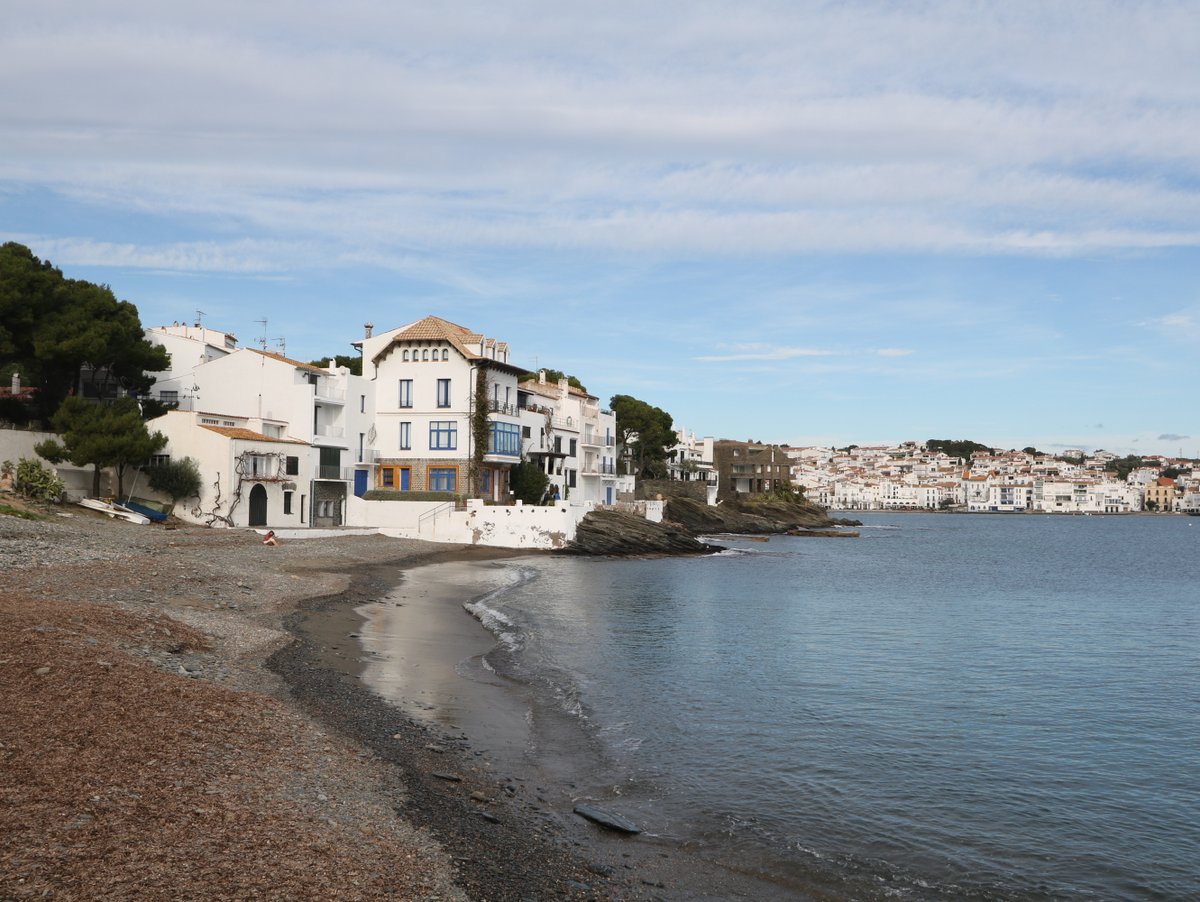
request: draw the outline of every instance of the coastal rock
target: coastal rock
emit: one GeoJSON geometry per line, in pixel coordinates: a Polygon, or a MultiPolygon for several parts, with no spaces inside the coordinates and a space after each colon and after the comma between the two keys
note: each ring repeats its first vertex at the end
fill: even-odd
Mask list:
{"type": "MultiPolygon", "coordinates": [[[[780,534],[792,529],[827,529],[835,524],[821,507],[806,503],[793,503],[780,501],[760,502],[730,501],[712,506],[687,498],[673,497],[666,502],[666,517],[693,535],[707,535],[723,533],[746,534],[780,534]]],[[[858,525],[856,521],[836,521],[850,525],[858,525]]]]}
{"type": "Polygon", "coordinates": [[[573,808],[575,813],[602,826],[620,832],[636,834],[641,832],[641,828],[631,821],[623,816],[586,803],[580,803],[573,808]]]}
{"type": "Polygon", "coordinates": [[[565,553],[622,556],[664,554],[670,555],[710,553],[721,549],[699,541],[685,529],[673,523],[654,523],[632,514],[608,510],[590,511],[579,524],[575,540],[565,549],[565,553]]]}

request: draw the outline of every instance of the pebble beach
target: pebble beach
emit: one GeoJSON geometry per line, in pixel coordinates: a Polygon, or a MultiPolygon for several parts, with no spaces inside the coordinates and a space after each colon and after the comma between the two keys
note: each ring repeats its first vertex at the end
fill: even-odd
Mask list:
{"type": "MultiPolygon", "coordinates": [[[[355,606],[387,592],[404,570],[434,561],[487,559],[496,552],[369,536],[298,540],[267,548],[253,531],[135,526],[87,511],[53,507],[34,511],[38,519],[0,516],[0,898],[113,899],[647,899],[752,897],[752,892],[661,845],[624,843],[570,813],[569,788],[533,786],[522,774],[495,773],[465,738],[435,729],[366,691],[358,677],[355,606]]],[[[467,617],[456,599],[452,616],[467,617]]]]}

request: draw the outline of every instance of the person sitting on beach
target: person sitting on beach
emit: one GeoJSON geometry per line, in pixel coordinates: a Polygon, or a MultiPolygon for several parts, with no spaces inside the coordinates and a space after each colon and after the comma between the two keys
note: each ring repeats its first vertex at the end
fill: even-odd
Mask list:
{"type": "Polygon", "coordinates": [[[269,530],[263,538],[262,543],[269,546],[277,546],[279,542],[273,530],[269,530]]]}

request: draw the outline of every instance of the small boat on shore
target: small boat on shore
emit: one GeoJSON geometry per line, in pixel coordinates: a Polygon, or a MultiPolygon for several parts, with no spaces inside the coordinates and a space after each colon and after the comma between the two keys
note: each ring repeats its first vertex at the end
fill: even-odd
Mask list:
{"type": "Polygon", "coordinates": [[[150,525],[150,518],[115,502],[110,502],[99,499],[84,498],[76,502],[81,506],[105,514],[111,518],[119,518],[138,525],[150,525]]]}
{"type": "Polygon", "coordinates": [[[128,497],[122,506],[146,517],[155,522],[164,522],[170,514],[172,506],[147,499],[132,497],[128,497]]]}

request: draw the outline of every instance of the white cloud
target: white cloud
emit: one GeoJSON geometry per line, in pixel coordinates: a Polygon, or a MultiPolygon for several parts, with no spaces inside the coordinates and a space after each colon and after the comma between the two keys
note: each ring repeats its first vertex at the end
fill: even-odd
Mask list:
{"type": "MultiPolygon", "coordinates": [[[[542,3],[414,5],[350,1],[332,18],[322,4],[298,1],[286,17],[220,1],[202,5],[48,3],[0,36],[0,78],[24,89],[0,96],[0,182],[44,188],[101,207],[199,219],[202,226],[405,257],[409,248],[569,248],[679,254],[918,251],[1048,256],[1200,246],[1200,193],[1194,189],[1200,155],[1200,60],[1192,47],[1193,15],[1183,4],[1096,3],[1082,9],[1024,2],[993,6],[852,4],[816,7],[769,3],[566,8],[542,3]]],[[[287,248],[262,256],[233,253],[231,266],[286,266],[287,248]]],[[[181,256],[180,266],[217,263],[198,248],[181,256]]]]}
{"type": "Polygon", "coordinates": [[[836,356],[839,352],[827,349],[798,347],[783,347],[758,344],[745,344],[736,346],[732,353],[700,356],[693,358],[698,361],[709,362],[779,361],[800,358],[823,357],[836,356]]]}

